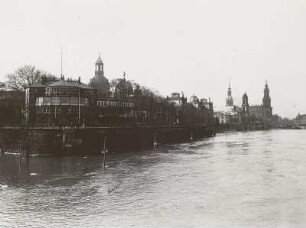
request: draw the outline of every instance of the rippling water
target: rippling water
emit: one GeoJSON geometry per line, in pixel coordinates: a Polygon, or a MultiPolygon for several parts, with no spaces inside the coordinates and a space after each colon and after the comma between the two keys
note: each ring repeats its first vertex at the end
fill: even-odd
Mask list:
{"type": "Polygon", "coordinates": [[[0,227],[149,227],[306,227],[306,130],[276,130],[275,131],[224,133],[212,138],[191,143],[163,146],[155,150],[140,151],[132,153],[108,154],[107,169],[102,170],[102,157],[95,156],[81,157],[32,157],[19,163],[19,159],[11,154],[0,157],[0,227]],[[82,177],[82,169],[87,165],[89,173],[82,177]]]}

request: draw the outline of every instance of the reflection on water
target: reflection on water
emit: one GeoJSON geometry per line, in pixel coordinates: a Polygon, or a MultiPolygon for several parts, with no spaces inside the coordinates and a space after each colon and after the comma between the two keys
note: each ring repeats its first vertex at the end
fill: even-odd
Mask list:
{"type": "Polygon", "coordinates": [[[191,143],[164,146],[154,150],[139,151],[132,153],[108,154],[106,171],[102,166],[102,157],[96,156],[80,157],[76,156],[64,157],[33,157],[19,161],[19,157],[11,155],[0,156],[0,227],[152,227],[306,227],[306,221],[306,131],[281,131],[256,132],[219,134],[217,137],[191,143]],[[81,170],[86,166],[88,171],[84,177],[81,170]]]}

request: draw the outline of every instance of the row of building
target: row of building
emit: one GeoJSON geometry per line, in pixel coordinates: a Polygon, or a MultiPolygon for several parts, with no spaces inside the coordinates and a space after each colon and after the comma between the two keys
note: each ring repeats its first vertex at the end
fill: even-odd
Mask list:
{"type": "MultiPolygon", "coordinates": [[[[261,105],[250,105],[248,96],[245,92],[242,97],[241,105],[235,105],[233,100],[231,86],[229,85],[224,109],[221,111],[214,112],[213,102],[204,98],[200,99],[193,95],[189,100],[181,93],[175,92],[165,98],[144,95],[139,86],[131,84],[126,78],[124,73],[122,78],[118,80],[116,86],[111,90],[110,83],[104,74],[104,64],[100,56],[99,56],[95,64],[95,74],[88,85],[81,82],[81,78],[74,80],[70,78],[65,79],[62,74],[60,78],[52,77],[45,77],[41,78],[40,82],[26,88],[25,93],[14,91],[5,92],[3,90],[0,95],[1,110],[8,110],[0,113],[0,124],[15,124],[21,123],[25,125],[99,125],[126,124],[165,124],[169,125],[178,124],[191,124],[212,125],[216,123],[221,126],[239,129],[268,129],[277,126],[280,120],[279,115],[273,115],[270,94],[270,89],[266,81],[261,105]],[[15,104],[13,108],[11,104],[15,104]]],[[[298,119],[301,123],[305,118],[301,115],[298,119]]]]}
{"type": "Polygon", "coordinates": [[[269,129],[277,126],[281,118],[277,115],[273,115],[271,102],[270,91],[267,81],[264,88],[264,93],[261,105],[250,105],[247,93],[243,93],[242,99],[241,106],[234,105],[234,100],[232,94],[231,86],[228,87],[225,109],[226,110],[215,112],[215,115],[219,124],[225,126],[238,129],[269,129]]]}
{"type": "Polygon", "coordinates": [[[306,114],[300,114],[300,113],[296,116],[295,120],[295,124],[300,126],[304,126],[305,128],[306,124],[306,114]]]}
{"type": "Polygon", "coordinates": [[[213,106],[212,102],[205,99],[199,99],[193,95],[189,103],[184,96],[177,93],[172,93],[171,96],[164,99],[159,97],[145,97],[139,87],[134,87],[126,80],[125,75],[119,80],[114,92],[110,92],[110,84],[104,73],[104,65],[100,55],[95,64],[95,75],[90,81],[88,85],[82,83],[80,77],[78,80],[66,79],[62,75],[60,78],[50,77],[43,77],[40,82],[25,89],[25,105],[23,110],[24,124],[29,125],[101,125],[124,124],[191,124],[205,124],[210,125],[214,123],[213,106]]]}

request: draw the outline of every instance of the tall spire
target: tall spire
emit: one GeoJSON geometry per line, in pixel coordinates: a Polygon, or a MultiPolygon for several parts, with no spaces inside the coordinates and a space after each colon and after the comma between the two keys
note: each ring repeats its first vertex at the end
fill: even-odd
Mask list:
{"type": "Polygon", "coordinates": [[[125,82],[126,80],[126,73],[127,72],[123,71],[123,76],[125,82]]]}
{"type": "Polygon", "coordinates": [[[267,81],[266,79],[266,82],[264,90],[263,105],[263,106],[267,107],[271,107],[271,100],[269,92],[270,92],[267,81]]]}
{"type": "Polygon", "coordinates": [[[267,82],[267,80],[265,85],[264,92],[264,97],[269,97],[269,88],[267,82]]]}
{"type": "Polygon", "coordinates": [[[233,99],[231,93],[231,86],[229,81],[228,93],[227,91],[226,107],[227,106],[233,106],[233,99]]]}
{"type": "Polygon", "coordinates": [[[231,97],[231,85],[229,81],[228,94],[228,96],[231,97]]]}
{"type": "Polygon", "coordinates": [[[272,113],[271,98],[269,93],[270,91],[268,86],[267,79],[266,82],[264,90],[264,96],[262,100],[263,103],[262,104],[264,111],[264,118],[270,118],[272,117],[272,113]]]}

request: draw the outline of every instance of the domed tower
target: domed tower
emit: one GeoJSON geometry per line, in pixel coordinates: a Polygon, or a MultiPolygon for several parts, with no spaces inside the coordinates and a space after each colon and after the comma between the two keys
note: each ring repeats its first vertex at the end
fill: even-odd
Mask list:
{"type": "Polygon", "coordinates": [[[227,94],[228,94],[226,101],[226,106],[233,106],[233,99],[231,93],[231,85],[229,84],[228,90],[227,94]]]}
{"type": "Polygon", "coordinates": [[[104,77],[104,65],[102,60],[100,56],[100,54],[96,62],[95,69],[95,76],[102,77],[104,77]]]}
{"type": "Polygon", "coordinates": [[[104,65],[100,55],[99,56],[95,64],[95,75],[90,81],[89,86],[93,87],[97,92],[97,98],[108,97],[110,94],[110,85],[108,80],[104,75],[104,65]]]}
{"type": "Polygon", "coordinates": [[[248,113],[249,112],[249,108],[248,97],[246,93],[247,92],[245,92],[242,98],[242,109],[243,113],[248,113]]]}

